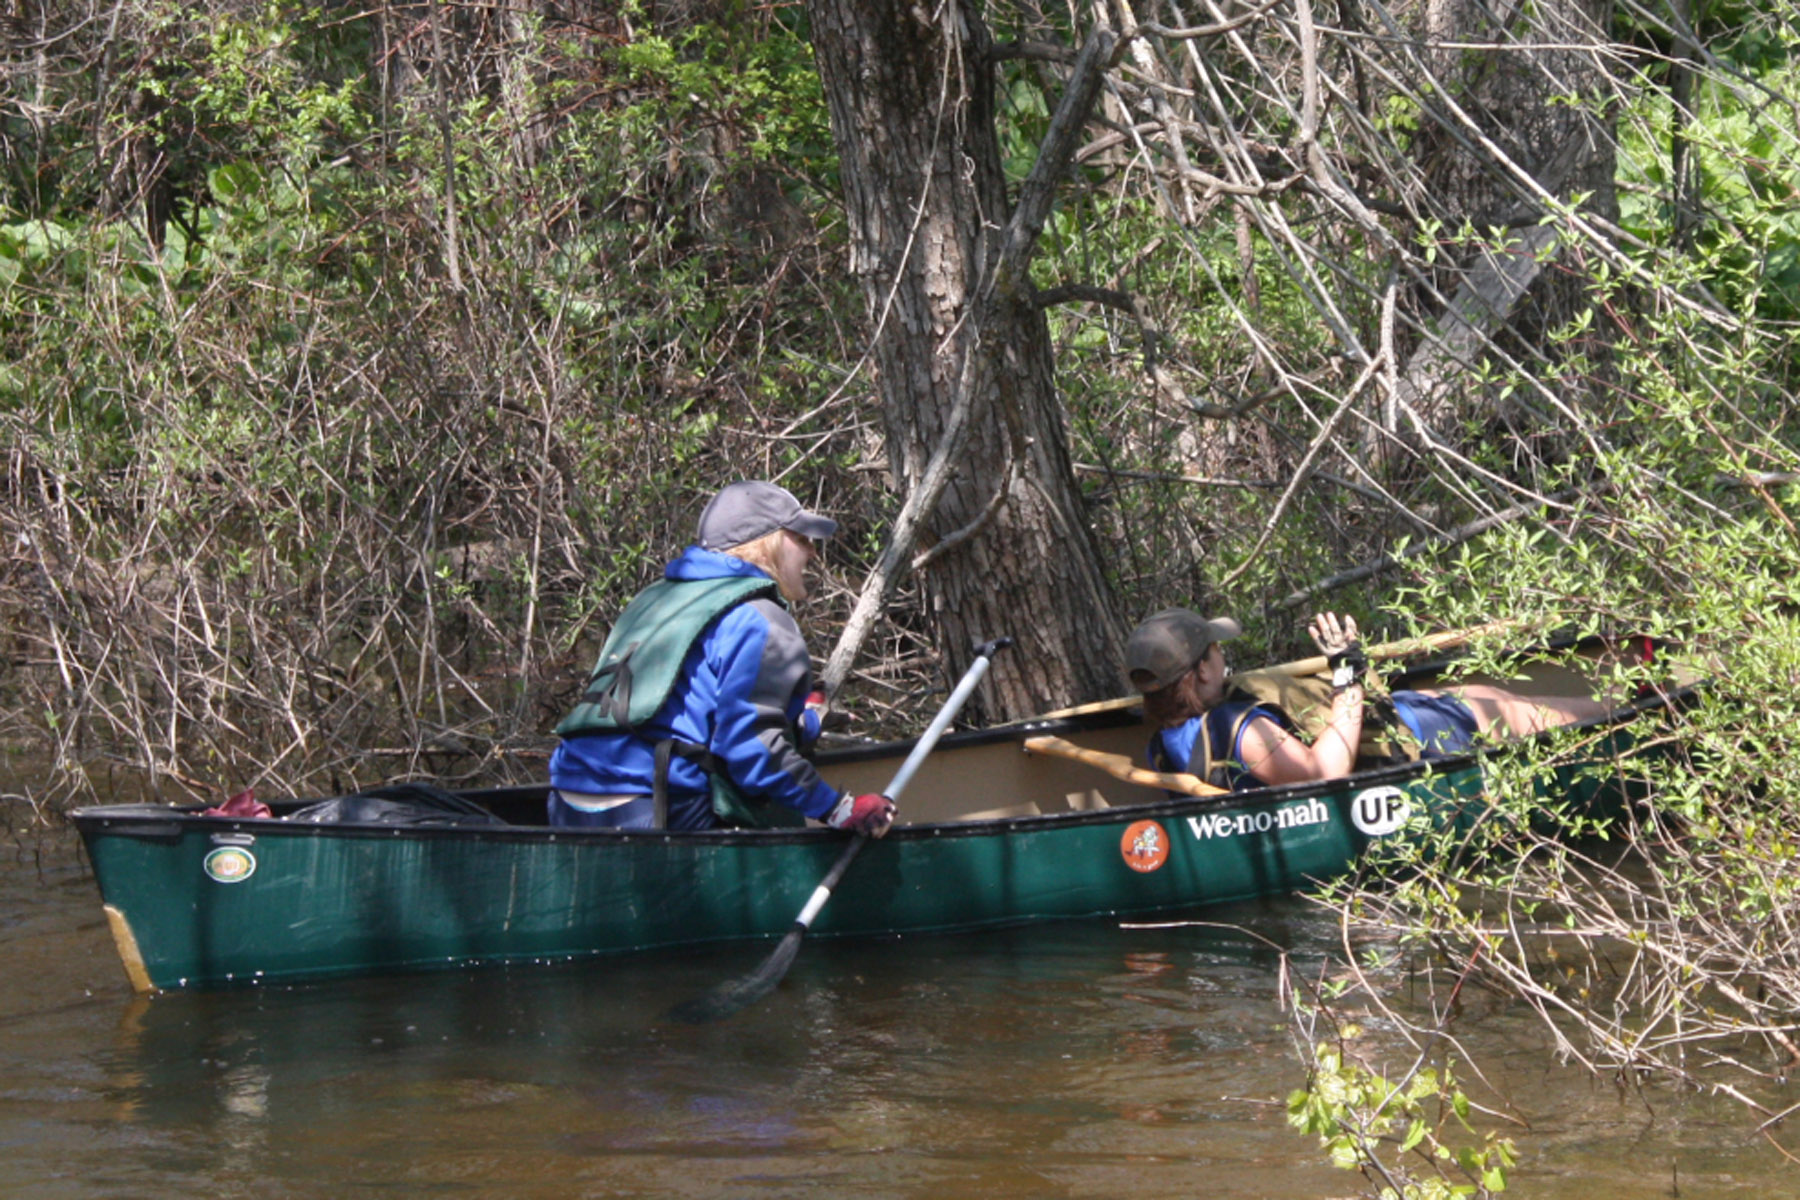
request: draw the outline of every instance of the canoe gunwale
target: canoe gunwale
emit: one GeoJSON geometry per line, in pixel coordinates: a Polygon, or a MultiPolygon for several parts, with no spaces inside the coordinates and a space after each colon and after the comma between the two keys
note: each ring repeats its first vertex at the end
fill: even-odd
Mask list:
{"type": "MultiPolygon", "coordinates": [[[[846,841],[847,834],[824,827],[679,831],[514,825],[402,826],[349,822],[317,823],[205,816],[199,808],[134,804],[78,808],[71,817],[83,832],[174,841],[187,829],[209,830],[217,835],[435,840],[628,845],[763,846],[846,841]]],[[[1277,806],[1343,788],[1363,788],[1459,772],[1473,765],[1477,755],[1462,755],[1428,763],[1400,763],[1341,778],[1202,797],[1181,796],[1150,803],[1076,811],[894,826],[884,838],[889,843],[946,838],[994,836],[1150,819],[1174,819],[1214,811],[1277,806]]]]}
{"type": "MultiPolygon", "coordinates": [[[[404,826],[346,822],[320,824],[203,815],[202,806],[127,805],[84,806],[70,815],[79,830],[116,836],[175,840],[184,829],[203,828],[218,835],[438,839],[500,842],[569,842],[577,844],[729,846],[776,845],[841,841],[847,835],[825,827],[656,831],[533,825],[404,826]]],[[[1260,788],[1212,796],[1177,796],[1154,802],[1085,810],[898,825],[885,836],[889,842],[1001,835],[1140,820],[1175,819],[1216,811],[1279,806],[1326,793],[1401,784],[1433,775],[1454,775],[1477,767],[1493,750],[1479,750],[1434,760],[1392,764],[1334,779],[1260,788]]],[[[1068,732],[1102,725],[1090,719],[1018,724],[945,736],[942,750],[1012,742],[1053,730],[1068,732]]],[[[1619,726],[1647,711],[1664,708],[1691,693],[1691,687],[1665,697],[1646,697],[1600,718],[1536,735],[1538,740],[1556,734],[1619,726]]],[[[502,793],[517,798],[547,793],[548,785],[528,785],[463,792],[471,800],[502,793]]],[[[911,742],[883,743],[880,756],[859,751],[857,757],[898,757],[911,742]]]]}

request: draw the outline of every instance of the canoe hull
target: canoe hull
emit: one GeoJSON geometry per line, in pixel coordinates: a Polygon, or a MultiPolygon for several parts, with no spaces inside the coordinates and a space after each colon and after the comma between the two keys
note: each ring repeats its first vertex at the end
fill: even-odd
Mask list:
{"type": "MultiPolygon", "coordinates": [[[[775,937],[784,933],[844,844],[830,830],[742,831],[684,835],[534,828],[393,830],[221,819],[133,806],[84,810],[78,818],[134,984],[163,989],[485,963],[567,959],[684,944],[775,937]]],[[[1287,891],[1344,872],[1373,837],[1394,833],[1409,814],[1428,810],[1440,827],[1479,794],[1479,769],[1472,764],[1427,776],[1411,771],[1261,795],[1250,802],[1193,799],[969,823],[906,826],[867,846],[814,926],[815,937],[918,933],[1110,914],[1145,914],[1287,891]]]]}

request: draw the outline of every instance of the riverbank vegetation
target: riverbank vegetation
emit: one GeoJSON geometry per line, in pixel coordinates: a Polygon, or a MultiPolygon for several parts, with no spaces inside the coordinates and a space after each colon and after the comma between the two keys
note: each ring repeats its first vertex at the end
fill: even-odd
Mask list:
{"type": "MultiPolygon", "coordinates": [[[[867,733],[912,729],[977,632],[1037,643],[996,672],[988,719],[1102,697],[1131,621],[1175,602],[1244,620],[1240,661],[1295,653],[1312,607],[1353,610],[1377,638],[1511,619],[1522,629],[1647,635],[1712,680],[1626,767],[1649,798],[1598,851],[1519,799],[1486,826],[1497,851],[1416,862],[1406,884],[1341,894],[1347,922],[1400,931],[1426,967],[1509,990],[1542,1010],[1566,1054],[1623,1080],[1661,1075],[1766,1101],[1794,1059],[1800,983],[1790,923],[1800,790],[1786,742],[1800,681],[1795,379],[1800,318],[1800,19],[1791,0],[1681,5],[1560,1],[1507,13],[1459,0],[1123,5],[668,2],[27,4],[8,25],[0,214],[0,409],[7,469],[0,518],[0,740],[52,759],[39,807],[119,794],[218,799],[241,790],[330,792],[415,774],[466,781],[532,777],[612,617],[684,542],[703,497],[731,477],[774,477],[844,522],[804,618],[841,704],[867,733]],[[893,72],[849,71],[883,45],[893,72]]],[[[1524,797],[1528,775],[1584,748],[1559,742],[1497,765],[1495,794],[1524,797]]],[[[1667,683],[1656,666],[1619,679],[1623,695],[1667,683]]]]}

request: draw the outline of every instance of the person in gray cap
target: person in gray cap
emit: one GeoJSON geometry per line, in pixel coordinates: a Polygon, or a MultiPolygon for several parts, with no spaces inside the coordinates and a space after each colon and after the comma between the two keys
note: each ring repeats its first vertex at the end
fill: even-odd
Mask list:
{"type": "Polygon", "coordinates": [[[866,836],[884,836],[895,808],[885,795],[846,795],[822,780],[805,755],[818,732],[809,654],[789,607],[807,596],[806,572],[819,541],[836,533],[836,521],[806,509],[787,489],[762,480],[729,484],[709,501],[699,519],[695,542],[664,568],[664,578],[631,601],[609,634],[582,698],[555,731],[562,740],[551,758],[551,824],[633,828],[706,829],[721,825],[792,824],[809,817],[866,836]]]}
{"type": "Polygon", "coordinates": [[[1186,609],[1168,609],[1147,618],[1128,638],[1125,663],[1132,686],[1144,695],[1145,718],[1154,728],[1147,757],[1155,770],[1191,773],[1211,784],[1232,790],[1339,778],[1362,766],[1410,758],[1439,758],[1471,750],[1479,735],[1520,736],[1606,712],[1600,702],[1571,697],[1526,697],[1491,685],[1467,684],[1448,690],[1394,690],[1377,705],[1366,702],[1363,683],[1367,662],[1353,617],[1317,613],[1308,631],[1326,658],[1330,677],[1296,677],[1274,672],[1229,673],[1220,644],[1241,634],[1238,623],[1228,618],[1206,619],[1186,609]]]}

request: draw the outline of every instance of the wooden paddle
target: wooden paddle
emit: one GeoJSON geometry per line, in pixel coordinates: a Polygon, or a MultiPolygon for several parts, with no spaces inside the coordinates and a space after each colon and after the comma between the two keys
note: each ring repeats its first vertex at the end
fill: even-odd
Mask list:
{"type": "MultiPolygon", "coordinates": [[[[1365,654],[1372,661],[1411,657],[1423,653],[1457,647],[1484,635],[1514,630],[1529,626],[1530,622],[1523,620],[1503,620],[1472,627],[1366,647],[1365,654]]],[[[1142,695],[1134,695],[1056,710],[1036,716],[1033,721],[1057,719],[1129,708],[1142,703],[1142,695]]],[[[1318,674],[1328,669],[1327,657],[1321,655],[1257,669],[1265,672],[1296,676],[1318,674]]]]}
{"type": "MultiPolygon", "coordinates": [[[[721,1019],[755,1003],[774,989],[788,971],[811,924],[828,901],[846,871],[869,839],[866,835],[856,833],[833,864],[774,951],[750,974],[719,984],[705,994],[677,1005],[670,1015],[687,1023],[703,1023],[721,1019]]],[[[999,638],[976,647],[975,659],[882,794],[896,802],[927,755],[985,675],[995,654],[1013,644],[1011,638],[999,638]]]]}
{"type": "Polygon", "coordinates": [[[1078,761],[1097,768],[1121,780],[1196,796],[1227,795],[1229,790],[1210,785],[1193,774],[1160,772],[1137,766],[1126,756],[1082,747],[1058,737],[1042,735],[1026,738],[1023,743],[1027,751],[1078,761]]]}

